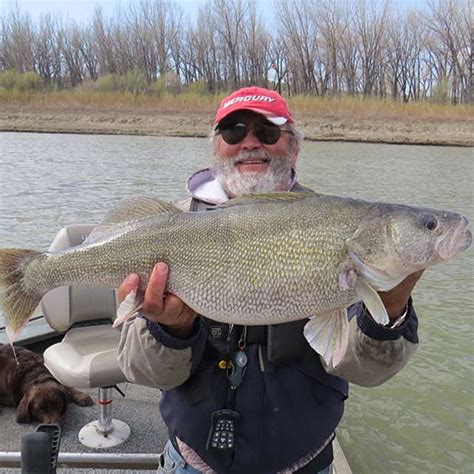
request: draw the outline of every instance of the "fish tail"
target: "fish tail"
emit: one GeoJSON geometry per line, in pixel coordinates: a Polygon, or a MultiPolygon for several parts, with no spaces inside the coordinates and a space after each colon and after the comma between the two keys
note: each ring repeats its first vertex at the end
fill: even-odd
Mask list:
{"type": "Polygon", "coordinates": [[[3,290],[0,300],[6,323],[6,333],[11,343],[17,338],[21,330],[25,325],[40,302],[45,292],[34,288],[28,288],[25,282],[25,272],[30,262],[41,255],[41,252],[25,249],[0,249],[0,286],[3,290]]]}

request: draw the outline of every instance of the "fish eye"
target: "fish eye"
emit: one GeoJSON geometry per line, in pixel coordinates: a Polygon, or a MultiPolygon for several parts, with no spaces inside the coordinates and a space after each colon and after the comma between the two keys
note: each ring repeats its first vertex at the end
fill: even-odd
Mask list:
{"type": "Polygon", "coordinates": [[[420,224],[426,228],[431,231],[435,229],[438,225],[438,221],[435,216],[434,216],[430,214],[423,214],[419,219],[420,224]]]}

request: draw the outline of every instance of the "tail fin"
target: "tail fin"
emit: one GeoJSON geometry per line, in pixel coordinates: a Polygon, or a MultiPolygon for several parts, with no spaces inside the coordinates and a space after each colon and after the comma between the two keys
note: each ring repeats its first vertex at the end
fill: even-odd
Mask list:
{"type": "Polygon", "coordinates": [[[36,289],[27,288],[24,280],[25,270],[31,260],[41,255],[41,252],[24,249],[0,249],[0,285],[4,290],[1,296],[2,307],[6,323],[6,332],[11,343],[17,338],[21,330],[25,325],[40,302],[44,292],[36,289]]]}

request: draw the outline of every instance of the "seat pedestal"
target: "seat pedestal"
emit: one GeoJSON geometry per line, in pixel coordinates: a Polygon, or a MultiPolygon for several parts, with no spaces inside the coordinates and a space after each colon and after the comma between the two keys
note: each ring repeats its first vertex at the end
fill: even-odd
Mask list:
{"type": "Polygon", "coordinates": [[[128,425],[120,420],[112,419],[112,401],[111,392],[112,388],[108,387],[106,388],[99,388],[99,396],[98,400],[99,410],[99,416],[98,420],[89,423],[80,430],[78,437],[81,443],[88,447],[98,449],[103,449],[113,447],[121,444],[130,436],[130,429],[128,425]]]}

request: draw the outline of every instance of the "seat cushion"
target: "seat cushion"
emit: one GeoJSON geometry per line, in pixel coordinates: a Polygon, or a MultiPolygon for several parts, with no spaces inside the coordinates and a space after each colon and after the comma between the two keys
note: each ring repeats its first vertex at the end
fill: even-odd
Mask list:
{"type": "MultiPolygon", "coordinates": [[[[64,332],[76,323],[101,318],[115,319],[118,305],[116,289],[101,287],[83,287],[75,285],[55,288],[49,291],[42,299],[41,305],[43,314],[49,326],[59,332],[64,332]]],[[[73,224],[62,228],[58,233],[49,248],[50,252],[60,252],[82,244],[93,228],[93,224],[73,224]]]]}
{"type": "Polygon", "coordinates": [[[72,328],[68,331],[62,341],[49,347],[44,353],[45,365],[55,378],[64,385],[79,388],[90,388],[103,387],[126,381],[125,377],[119,367],[117,359],[117,352],[121,332],[110,325],[96,325],[92,326],[72,328]]]}

